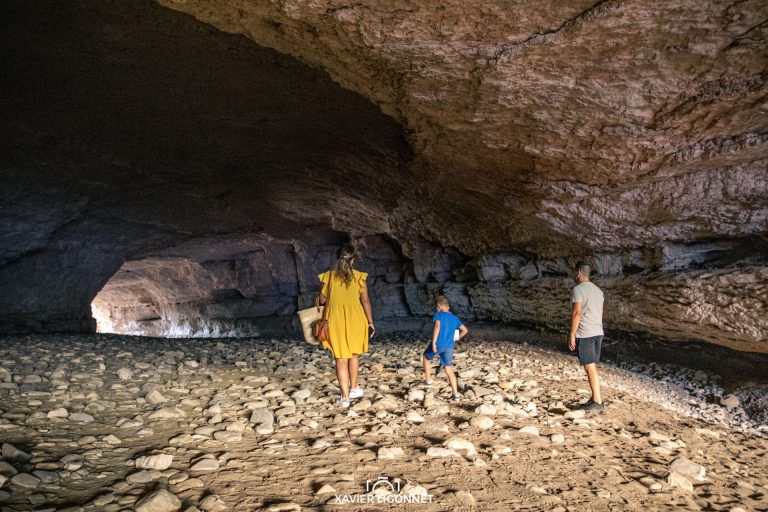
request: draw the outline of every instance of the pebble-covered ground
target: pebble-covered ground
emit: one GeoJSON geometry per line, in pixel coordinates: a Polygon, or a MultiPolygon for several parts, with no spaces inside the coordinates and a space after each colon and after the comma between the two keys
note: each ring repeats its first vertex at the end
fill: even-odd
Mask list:
{"type": "Polygon", "coordinates": [[[606,411],[585,414],[575,408],[588,397],[586,381],[574,357],[514,343],[470,341],[461,344],[455,357],[465,398],[451,403],[442,371],[426,393],[417,384],[421,379],[419,354],[426,342],[396,337],[375,339],[362,361],[361,380],[367,394],[345,411],[337,407],[338,390],[329,354],[302,342],[255,339],[197,340],[135,338],[122,336],[49,336],[0,338],[0,507],[5,511],[136,511],[144,512],[250,510],[544,510],[555,511],[612,510],[768,510],[768,443],[764,426],[749,421],[732,395],[712,400],[720,392],[709,376],[681,370],[665,381],[650,368],[604,368],[606,411]]]}

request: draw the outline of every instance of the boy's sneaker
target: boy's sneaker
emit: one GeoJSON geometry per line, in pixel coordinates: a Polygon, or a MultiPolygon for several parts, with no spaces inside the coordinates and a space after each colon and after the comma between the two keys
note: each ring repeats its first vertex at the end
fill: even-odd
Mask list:
{"type": "Polygon", "coordinates": [[[345,409],[350,407],[350,400],[351,399],[347,398],[340,397],[338,403],[338,404],[340,408],[345,409]]]}
{"type": "Polygon", "coordinates": [[[363,397],[364,393],[364,390],[359,386],[357,386],[349,391],[349,399],[355,399],[363,397]]]}
{"type": "Polygon", "coordinates": [[[432,385],[433,381],[434,380],[423,380],[419,382],[419,387],[428,387],[432,385]]]}
{"type": "Polygon", "coordinates": [[[457,401],[461,400],[461,395],[457,394],[452,394],[450,398],[451,401],[457,401]]]}
{"type": "Polygon", "coordinates": [[[585,411],[604,411],[605,407],[603,403],[598,404],[593,401],[591,403],[587,404],[586,404],[581,408],[585,411]]]}
{"type": "Polygon", "coordinates": [[[590,398],[584,403],[579,406],[579,409],[585,410],[593,404],[595,403],[592,398],[590,398]]]}

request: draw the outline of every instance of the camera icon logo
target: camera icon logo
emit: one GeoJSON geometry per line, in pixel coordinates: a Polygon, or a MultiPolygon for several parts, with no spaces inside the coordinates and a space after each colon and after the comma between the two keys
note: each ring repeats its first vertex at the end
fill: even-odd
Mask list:
{"type": "Polygon", "coordinates": [[[400,494],[402,481],[398,478],[391,480],[387,476],[382,476],[375,480],[366,480],[365,487],[367,493],[379,493],[400,494]]]}

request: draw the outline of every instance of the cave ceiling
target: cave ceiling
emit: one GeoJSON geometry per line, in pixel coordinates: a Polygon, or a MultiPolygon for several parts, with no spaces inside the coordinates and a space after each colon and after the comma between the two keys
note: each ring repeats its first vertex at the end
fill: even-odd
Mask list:
{"type": "Polygon", "coordinates": [[[354,2],[326,1],[159,0],[162,5],[187,13],[226,32],[237,33],[327,71],[338,83],[367,97],[404,126],[415,155],[412,181],[391,218],[402,239],[420,235],[475,253],[490,249],[513,248],[551,255],[654,245],[662,241],[690,241],[765,232],[768,227],[766,158],[768,153],[768,7],[765,2],[633,1],[490,1],[411,2],[388,0],[354,2]]]}

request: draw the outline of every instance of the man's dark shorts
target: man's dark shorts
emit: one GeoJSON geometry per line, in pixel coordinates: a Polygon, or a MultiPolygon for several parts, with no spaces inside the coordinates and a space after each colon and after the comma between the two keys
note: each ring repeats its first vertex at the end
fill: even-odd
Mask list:
{"type": "Polygon", "coordinates": [[[593,336],[595,337],[583,338],[576,338],[578,358],[581,365],[591,364],[599,362],[600,358],[601,347],[603,336],[593,336]]]}

